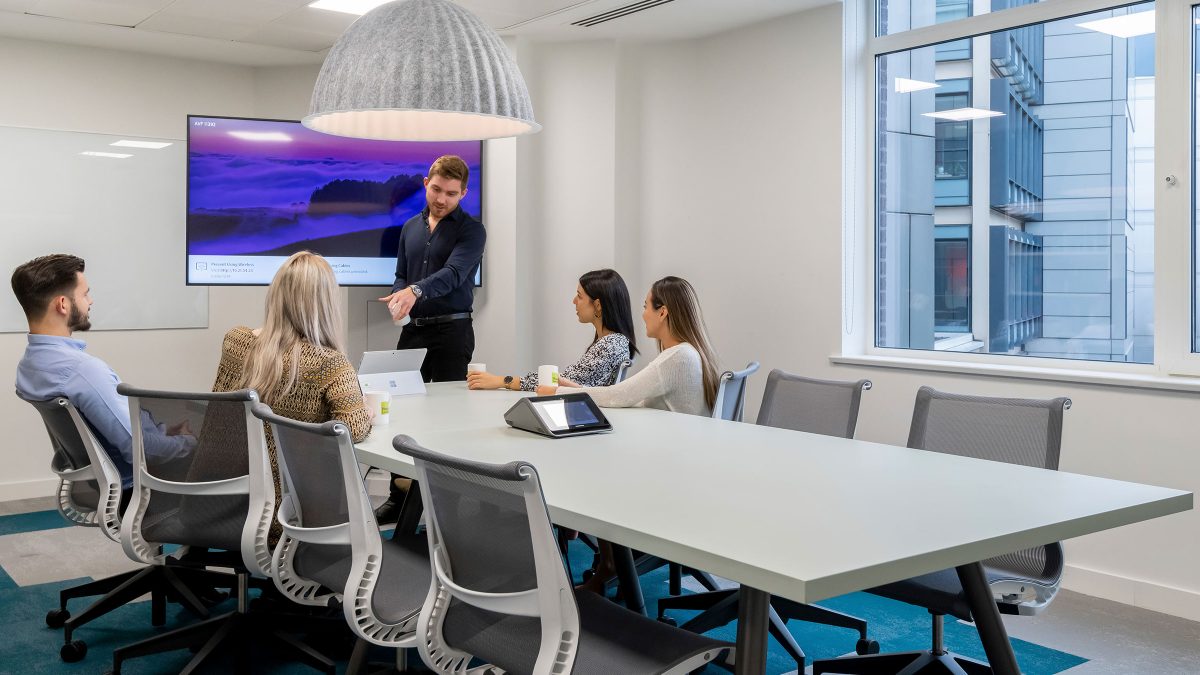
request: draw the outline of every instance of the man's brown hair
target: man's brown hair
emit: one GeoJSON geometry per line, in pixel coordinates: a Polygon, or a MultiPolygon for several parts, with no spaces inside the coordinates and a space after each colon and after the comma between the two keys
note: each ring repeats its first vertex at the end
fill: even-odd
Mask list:
{"type": "Polygon", "coordinates": [[[445,155],[438,158],[432,165],[429,171],[429,179],[436,175],[448,179],[461,181],[462,188],[465,192],[469,175],[469,169],[465,161],[455,155],[445,155]]]}
{"type": "Polygon", "coordinates": [[[84,272],[85,262],[82,258],[67,254],[53,254],[36,258],[15,268],[11,278],[11,284],[17,299],[29,320],[38,320],[44,316],[49,302],[59,295],[72,295],[78,283],[78,273],[84,272]]]}

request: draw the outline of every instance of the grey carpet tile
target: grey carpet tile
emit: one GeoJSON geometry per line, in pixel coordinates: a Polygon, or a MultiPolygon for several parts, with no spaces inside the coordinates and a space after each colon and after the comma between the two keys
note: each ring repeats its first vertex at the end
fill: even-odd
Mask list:
{"type": "Polygon", "coordinates": [[[119,544],[108,539],[96,528],[66,527],[8,535],[0,537],[0,566],[19,586],[25,586],[86,577],[99,578],[123,572],[141,566],[127,557],[119,544]]]}

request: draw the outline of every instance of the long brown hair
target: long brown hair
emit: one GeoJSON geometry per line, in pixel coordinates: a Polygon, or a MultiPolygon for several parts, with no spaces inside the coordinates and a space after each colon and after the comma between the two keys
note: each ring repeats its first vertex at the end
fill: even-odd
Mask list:
{"type": "MultiPolygon", "coordinates": [[[[657,310],[665,306],[669,309],[666,319],[668,328],[675,337],[692,345],[700,355],[705,402],[711,408],[715,402],[720,376],[716,366],[716,358],[709,339],[696,291],[688,281],[674,276],[667,276],[653,283],[650,292],[652,306],[657,310]]],[[[661,351],[661,340],[659,346],[661,351]]]]}
{"type": "Polygon", "coordinates": [[[324,258],[312,252],[303,251],[292,255],[284,262],[273,278],[266,296],[266,317],[261,333],[246,355],[239,388],[255,389],[264,403],[272,406],[277,399],[290,393],[298,378],[301,346],[303,342],[344,353],[340,330],[342,326],[340,303],[337,296],[338,286],[333,270],[324,258]],[[288,358],[288,372],[284,372],[285,354],[288,358]]]}

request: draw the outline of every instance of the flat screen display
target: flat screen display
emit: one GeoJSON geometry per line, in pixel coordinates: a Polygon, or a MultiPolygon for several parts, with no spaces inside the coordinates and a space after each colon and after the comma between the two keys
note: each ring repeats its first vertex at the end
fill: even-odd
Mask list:
{"type": "MultiPolygon", "coordinates": [[[[298,122],[214,117],[188,116],[187,252],[187,284],[192,285],[268,285],[280,264],[292,253],[307,249],[325,256],[336,272],[340,284],[350,286],[391,286],[394,280],[399,235],[404,223],[426,206],[423,180],[435,158],[447,154],[459,155],[471,170],[461,208],[478,219],[482,212],[482,142],[399,142],[347,138],[311,131],[298,122]]],[[[483,280],[479,267],[474,272],[477,287],[483,280]]]]}

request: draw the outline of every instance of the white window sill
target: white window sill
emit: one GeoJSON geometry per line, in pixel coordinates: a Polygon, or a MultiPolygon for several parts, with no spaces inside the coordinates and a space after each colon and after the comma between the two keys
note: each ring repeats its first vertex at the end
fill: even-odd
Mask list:
{"type": "Polygon", "coordinates": [[[976,375],[1022,379],[1077,383],[1143,389],[1196,392],[1200,392],[1200,377],[1179,375],[1168,376],[1091,371],[1078,369],[1004,365],[931,359],[872,355],[830,356],[830,362],[835,364],[976,375]]]}

